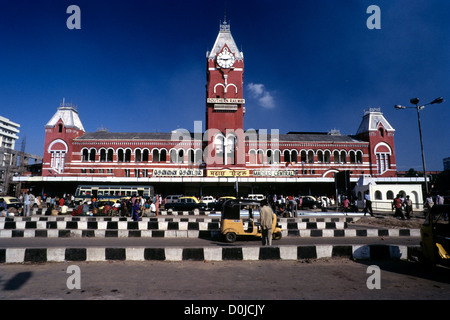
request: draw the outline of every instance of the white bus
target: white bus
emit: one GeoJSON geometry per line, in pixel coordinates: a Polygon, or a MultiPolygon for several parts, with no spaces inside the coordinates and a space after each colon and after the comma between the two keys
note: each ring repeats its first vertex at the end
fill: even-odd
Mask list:
{"type": "Polygon", "coordinates": [[[100,200],[105,199],[113,199],[125,197],[130,197],[134,195],[138,196],[142,196],[144,198],[154,197],[154,187],[146,185],[79,185],[76,190],[75,195],[75,201],[79,202],[85,199],[91,199],[93,196],[100,200]]]}

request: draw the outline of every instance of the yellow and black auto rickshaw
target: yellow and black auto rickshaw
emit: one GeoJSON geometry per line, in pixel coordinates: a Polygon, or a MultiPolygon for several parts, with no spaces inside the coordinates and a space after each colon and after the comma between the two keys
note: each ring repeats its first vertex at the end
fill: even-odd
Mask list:
{"type": "Polygon", "coordinates": [[[421,228],[421,243],[422,257],[424,261],[433,264],[450,265],[450,225],[449,221],[450,215],[450,205],[446,204],[447,205],[434,205],[429,211],[421,228]]]}
{"type": "MultiPolygon", "coordinates": [[[[244,236],[261,237],[262,235],[259,220],[259,213],[261,205],[259,201],[251,200],[232,199],[225,202],[222,209],[221,222],[221,233],[226,242],[234,242],[238,236],[244,236]],[[258,220],[255,222],[255,215],[258,220]]],[[[272,237],[275,241],[281,239],[282,235],[281,226],[277,224],[277,218],[274,213],[272,232],[272,237]]]]}

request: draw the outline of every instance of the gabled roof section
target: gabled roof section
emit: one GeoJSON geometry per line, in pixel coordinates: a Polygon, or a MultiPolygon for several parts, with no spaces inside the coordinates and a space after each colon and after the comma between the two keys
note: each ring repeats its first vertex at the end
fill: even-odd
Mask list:
{"type": "Polygon", "coordinates": [[[54,127],[60,119],[61,119],[65,127],[79,129],[77,130],[85,131],[80,119],[78,115],[78,112],[74,106],[67,104],[62,104],[57,111],[46,125],[45,127],[54,127]]]}
{"type": "Polygon", "coordinates": [[[236,60],[243,60],[243,54],[238,48],[231,34],[230,26],[225,20],[220,26],[220,30],[213,47],[211,51],[207,53],[207,59],[215,59],[217,54],[221,51],[225,44],[235,56],[236,60]]]}
{"type": "Polygon", "coordinates": [[[359,134],[371,131],[375,131],[378,130],[379,126],[382,125],[386,131],[394,132],[395,130],[388,122],[380,111],[380,108],[371,108],[368,110],[366,110],[362,121],[356,134],[359,134]]]}

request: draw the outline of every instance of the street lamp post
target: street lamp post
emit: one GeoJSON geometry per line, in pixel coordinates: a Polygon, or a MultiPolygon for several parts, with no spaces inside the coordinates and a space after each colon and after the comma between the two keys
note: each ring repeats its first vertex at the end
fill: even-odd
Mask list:
{"type": "Polygon", "coordinates": [[[426,194],[428,194],[429,193],[426,168],[425,158],[423,144],[421,125],[420,116],[420,110],[425,108],[425,106],[433,104],[439,104],[443,102],[445,100],[441,97],[434,99],[432,102],[419,106],[419,99],[417,98],[410,99],[411,104],[415,104],[415,107],[409,107],[398,105],[394,105],[395,109],[399,109],[414,108],[417,110],[418,121],[420,140],[421,148],[422,162],[424,175],[425,185],[426,194]]]}

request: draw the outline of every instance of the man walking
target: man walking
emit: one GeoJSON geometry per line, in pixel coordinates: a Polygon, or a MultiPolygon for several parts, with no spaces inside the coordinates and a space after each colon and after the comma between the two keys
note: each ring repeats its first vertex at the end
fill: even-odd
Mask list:
{"type": "Polygon", "coordinates": [[[273,217],[274,213],[269,205],[268,207],[267,200],[265,199],[261,201],[261,205],[262,205],[260,212],[260,217],[261,221],[260,222],[262,234],[262,244],[263,246],[267,245],[271,246],[272,242],[272,233],[273,217]]]}
{"type": "Polygon", "coordinates": [[[368,210],[370,214],[372,216],[373,216],[372,203],[370,199],[370,196],[369,191],[366,191],[364,197],[365,195],[365,200],[364,217],[366,214],[368,210]]]}

